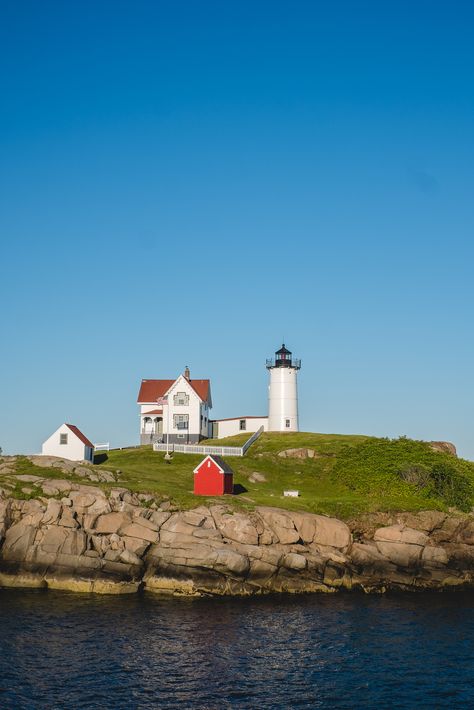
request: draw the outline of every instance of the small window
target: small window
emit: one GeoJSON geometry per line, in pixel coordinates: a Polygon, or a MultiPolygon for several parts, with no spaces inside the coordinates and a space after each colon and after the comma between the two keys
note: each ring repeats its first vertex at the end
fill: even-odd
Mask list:
{"type": "Polygon", "coordinates": [[[60,436],[60,445],[67,445],[68,441],[68,434],[66,433],[61,433],[60,436]]]}
{"type": "Polygon", "coordinates": [[[174,405],[181,406],[185,406],[189,405],[189,395],[184,392],[178,392],[174,397],[174,405]]]}
{"type": "Polygon", "coordinates": [[[246,421],[245,419],[241,419],[239,423],[239,428],[241,431],[245,431],[246,429],[246,421]]]}
{"type": "Polygon", "coordinates": [[[183,434],[178,434],[177,437],[179,439],[184,439],[185,437],[185,435],[183,434]]]}
{"type": "Polygon", "coordinates": [[[285,422],[285,426],[286,428],[290,428],[290,419],[286,419],[285,422]]]}

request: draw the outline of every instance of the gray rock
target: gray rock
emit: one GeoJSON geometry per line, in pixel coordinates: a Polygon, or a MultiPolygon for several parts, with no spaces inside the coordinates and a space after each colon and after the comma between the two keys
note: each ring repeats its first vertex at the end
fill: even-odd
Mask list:
{"type": "Polygon", "coordinates": [[[261,473],[257,472],[253,472],[249,477],[249,481],[253,483],[262,483],[267,481],[267,479],[265,475],[261,473]]]}
{"type": "Polygon", "coordinates": [[[113,512],[98,516],[95,523],[95,532],[106,534],[117,533],[121,527],[131,524],[131,516],[127,513],[113,512]]]}
{"type": "Polygon", "coordinates": [[[159,537],[158,533],[138,523],[131,523],[122,527],[120,531],[122,535],[136,538],[147,541],[153,543],[157,542],[159,537]]]}

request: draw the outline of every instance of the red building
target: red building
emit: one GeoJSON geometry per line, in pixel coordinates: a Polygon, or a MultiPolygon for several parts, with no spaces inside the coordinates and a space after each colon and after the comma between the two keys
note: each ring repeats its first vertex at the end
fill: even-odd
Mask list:
{"type": "Polygon", "coordinates": [[[219,456],[215,455],[208,455],[194,470],[194,495],[200,495],[215,496],[233,493],[233,472],[229,465],[219,456]]]}

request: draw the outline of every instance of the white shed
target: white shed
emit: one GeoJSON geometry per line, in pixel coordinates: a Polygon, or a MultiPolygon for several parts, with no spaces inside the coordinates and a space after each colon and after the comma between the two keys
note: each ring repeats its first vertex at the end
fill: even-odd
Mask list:
{"type": "Polygon", "coordinates": [[[55,456],[74,461],[87,461],[92,462],[94,457],[94,446],[90,441],[75,425],[64,423],[42,444],[42,455],[55,456]]]}

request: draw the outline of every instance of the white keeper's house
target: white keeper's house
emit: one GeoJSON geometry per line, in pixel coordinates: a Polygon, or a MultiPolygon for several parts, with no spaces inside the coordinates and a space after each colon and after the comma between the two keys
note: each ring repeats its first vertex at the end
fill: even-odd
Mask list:
{"type": "Polygon", "coordinates": [[[210,379],[191,379],[188,367],[176,380],[166,380],[146,379],[142,380],[138,397],[138,402],[140,406],[140,443],[145,444],[160,441],[174,443],[196,443],[203,439],[208,438],[209,428],[209,413],[212,406],[210,379]]]}
{"type": "Polygon", "coordinates": [[[266,367],[269,373],[268,400],[268,416],[244,416],[215,420],[210,420],[210,412],[212,405],[210,379],[191,379],[188,366],[177,379],[143,379],[138,397],[140,408],[140,443],[147,444],[158,442],[166,442],[169,437],[169,443],[194,444],[206,438],[223,438],[246,432],[250,435],[263,427],[263,431],[299,432],[298,409],[297,374],[301,366],[301,360],[293,358],[291,352],[284,345],[275,352],[275,357],[266,360],[266,367]]]}

